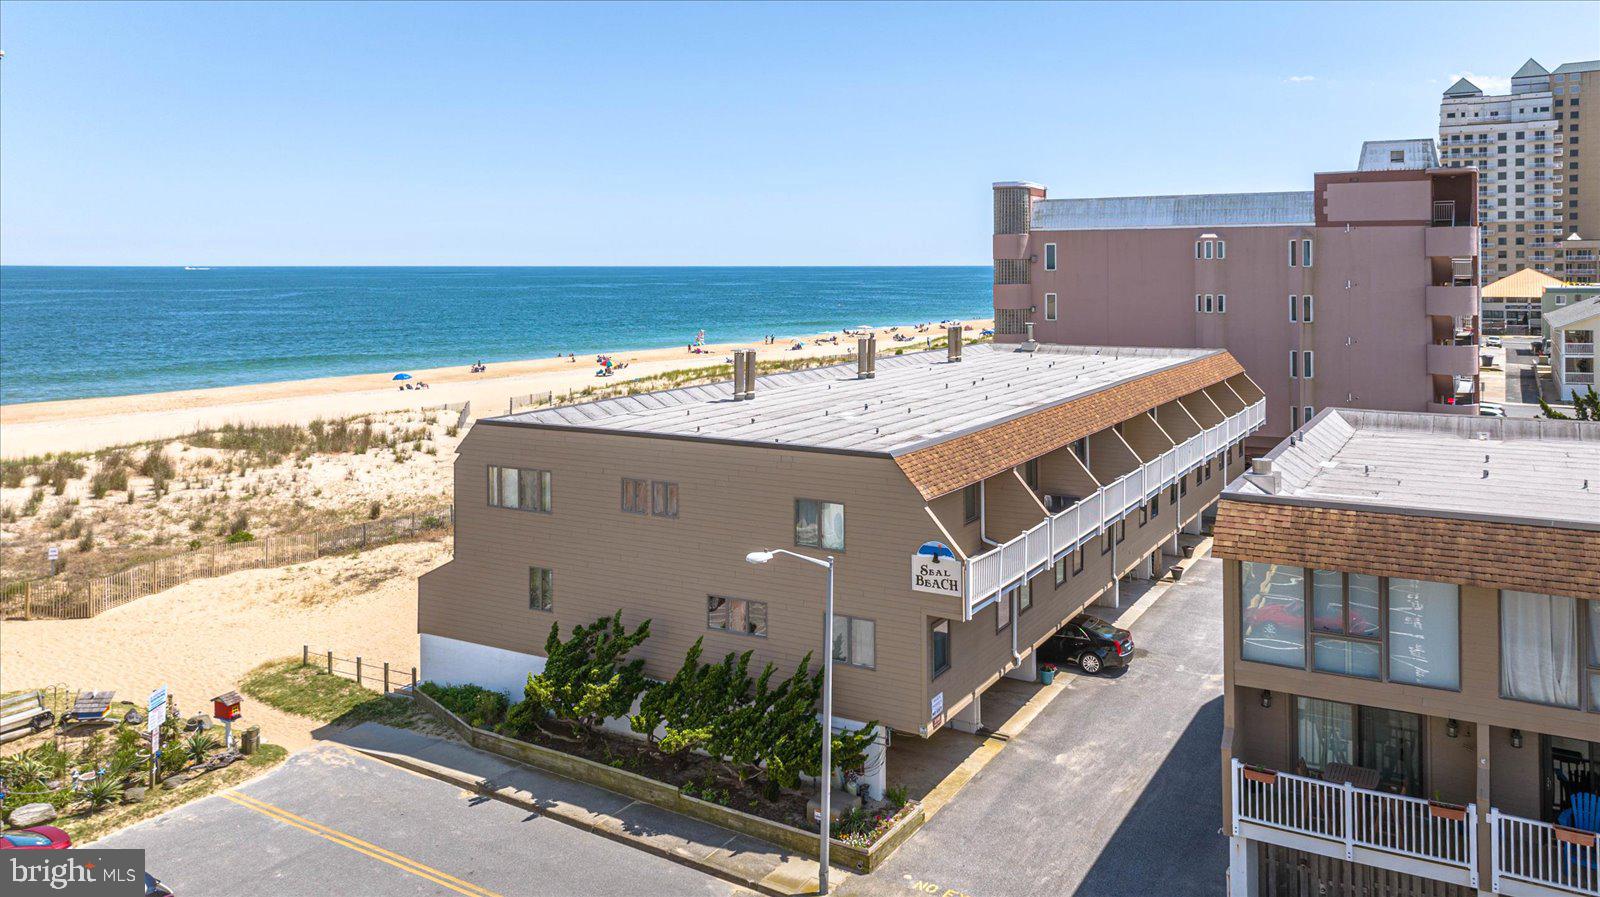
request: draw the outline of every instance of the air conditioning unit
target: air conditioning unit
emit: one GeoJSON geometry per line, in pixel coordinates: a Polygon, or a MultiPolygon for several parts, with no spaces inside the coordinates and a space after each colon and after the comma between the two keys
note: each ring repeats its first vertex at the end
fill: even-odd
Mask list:
{"type": "Polygon", "coordinates": [[[1051,514],[1062,512],[1070,508],[1075,501],[1072,496],[1046,494],[1043,498],[1044,504],[1051,514]]]}

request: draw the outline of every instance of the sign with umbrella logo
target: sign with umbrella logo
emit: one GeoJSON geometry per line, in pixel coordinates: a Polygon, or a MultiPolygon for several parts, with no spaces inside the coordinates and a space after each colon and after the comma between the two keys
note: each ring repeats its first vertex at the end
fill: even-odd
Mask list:
{"type": "Polygon", "coordinates": [[[913,590],[959,598],[963,595],[962,582],[963,566],[949,546],[937,541],[928,541],[921,546],[911,559],[912,585],[913,590]]]}

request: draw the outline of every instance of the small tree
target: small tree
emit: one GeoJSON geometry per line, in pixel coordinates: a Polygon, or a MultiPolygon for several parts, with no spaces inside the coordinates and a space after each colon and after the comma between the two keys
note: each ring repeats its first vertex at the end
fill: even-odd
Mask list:
{"type": "Polygon", "coordinates": [[[694,694],[705,669],[700,663],[704,638],[700,638],[691,646],[678,672],[671,679],[649,687],[641,699],[639,712],[629,718],[630,726],[634,732],[641,734],[652,747],[658,747],[657,729],[676,722],[685,712],[685,699],[694,694]]]}
{"type": "Polygon", "coordinates": [[[1587,389],[1586,394],[1575,395],[1573,400],[1574,410],[1571,415],[1555,410],[1548,402],[1541,398],[1539,403],[1543,416],[1550,419],[1589,421],[1600,421],[1600,395],[1592,386],[1587,389]]]}
{"type": "Polygon", "coordinates": [[[726,725],[728,716],[745,702],[753,686],[747,671],[753,652],[747,651],[742,654],[728,653],[719,664],[702,665],[677,698],[674,705],[674,714],[666,722],[659,748],[665,753],[682,758],[695,749],[710,749],[720,726],[726,725]]]}
{"type": "Polygon", "coordinates": [[[553,624],[546,642],[546,664],[543,673],[528,678],[524,698],[507,718],[520,732],[537,726],[547,714],[569,722],[582,729],[580,736],[586,738],[607,718],[625,716],[648,685],[643,673],[644,660],[622,661],[629,653],[649,636],[649,619],[631,633],[622,625],[620,609],[611,618],[602,618],[591,624],[574,626],[571,638],[562,642],[558,624],[553,624]]]}

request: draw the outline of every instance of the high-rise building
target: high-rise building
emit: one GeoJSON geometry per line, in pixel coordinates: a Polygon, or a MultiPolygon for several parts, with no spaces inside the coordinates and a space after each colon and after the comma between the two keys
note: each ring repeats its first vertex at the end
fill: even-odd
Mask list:
{"type": "Polygon", "coordinates": [[[1586,135],[1592,153],[1600,152],[1600,117],[1582,118],[1582,98],[1600,95],[1600,60],[1563,64],[1551,72],[1531,58],[1512,76],[1509,94],[1489,95],[1464,77],[1445,90],[1440,107],[1440,147],[1443,164],[1451,168],[1476,167],[1481,171],[1478,193],[1482,231],[1482,260],[1484,281],[1491,281],[1527,267],[1560,277],[1566,272],[1560,241],[1575,233],[1592,240],[1600,229],[1600,162],[1583,167],[1582,149],[1586,135]]]}
{"type": "Polygon", "coordinates": [[[1267,448],[1327,406],[1478,414],[1479,303],[1476,169],[1440,168],[1432,140],[1367,141],[1355,170],[1315,174],[1311,191],[1051,200],[1037,183],[1005,182],[994,184],[994,306],[998,341],[1066,344],[1229,349],[1267,396],[1268,418],[1255,447],[1267,448]]]}

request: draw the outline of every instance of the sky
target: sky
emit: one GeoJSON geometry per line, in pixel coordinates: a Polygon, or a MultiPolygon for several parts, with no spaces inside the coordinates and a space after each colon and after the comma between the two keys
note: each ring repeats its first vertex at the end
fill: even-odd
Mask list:
{"type": "Polygon", "coordinates": [[[1531,54],[1547,66],[1600,57],[1600,1],[1540,4],[837,4],[609,5],[308,3],[0,3],[0,263],[128,265],[987,265],[991,251],[991,182],[1022,179],[1047,184],[1053,197],[1310,189],[1312,172],[1353,168],[1362,139],[1436,136],[1439,93],[1462,73],[1492,92],[1531,54]]]}

